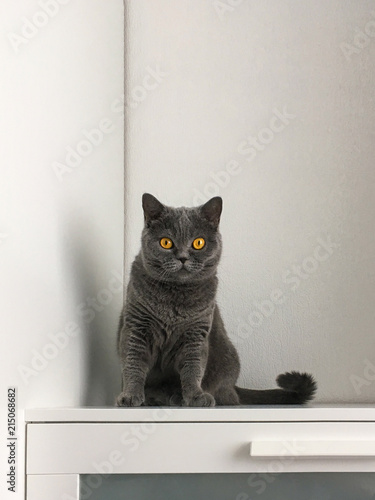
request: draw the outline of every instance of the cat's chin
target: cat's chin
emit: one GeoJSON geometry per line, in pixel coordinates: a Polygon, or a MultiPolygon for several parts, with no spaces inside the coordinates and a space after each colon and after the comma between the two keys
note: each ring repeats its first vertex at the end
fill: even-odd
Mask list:
{"type": "Polygon", "coordinates": [[[194,273],[185,269],[180,269],[180,270],[173,273],[171,273],[167,276],[162,276],[164,277],[160,280],[170,283],[181,284],[190,283],[201,281],[201,276],[199,276],[199,273],[194,273]]]}
{"type": "Polygon", "coordinates": [[[187,276],[192,274],[192,272],[186,268],[184,267],[180,268],[177,272],[177,274],[179,274],[183,276],[187,276]]]}
{"type": "Polygon", "coordinates": [[[157,272],[152,268],[145,267],[147,274],[154,280],[167,283],[183,284],[191,282],[198,282],[204,280],[205,276],[203,276],[201,270],[190,270],[185,267],[181,267],[176,270],[168,270],[167,272],[164,270],[157,272]]]}
{"type": "Polygon", "coordinates": [[[174,281],[179,282],[186,282],[192,279],[194,275],[194,274],[189,271],[186,269],[183,268],[178,271],[174,273],[171,275],[171,279],[174,281]]]}

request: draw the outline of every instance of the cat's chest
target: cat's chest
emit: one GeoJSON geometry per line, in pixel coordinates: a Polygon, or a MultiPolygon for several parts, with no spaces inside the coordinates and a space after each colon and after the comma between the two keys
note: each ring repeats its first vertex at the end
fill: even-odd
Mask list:
{"type": "Polygon", "coordinates": [[[129,286],[129,293],[128,298],[136,310],[140,312],[147,322],[168,332],[174,331],[180,325],[191,325],[202,320],[206,323],[210,321],[215,305],[215,299],[217,284],[216,277],[205,282],[199,282],[195,284],[187,284],[183,286],[158,282],[149,279],[144,276],[133,276],[129,286]]]}
{"type": "Polygon", "coordinates": [[[200,319],[211,315],[214,307],[214,296],[208,294],[201,290],[187,289],[178,289],[159,287],[161,288],[144,288],[134,296],[135,300],[141,302],[145,312],[149,318],[149,320],[165,329],[168,333],[176,329],[177,326],[182,325],[191,324],[200,319]]]}
{"type": "Polygon", "coordinates": [[[200,301],[190,293],[179,293],[152,293],[148,295],[147,302],[148,308],[151,314],[161,321],[166,328],[184,322],[192,320],[198,316],[203,315],[209,310],[209,304],[206,304],[203,300],[200,301]]]}

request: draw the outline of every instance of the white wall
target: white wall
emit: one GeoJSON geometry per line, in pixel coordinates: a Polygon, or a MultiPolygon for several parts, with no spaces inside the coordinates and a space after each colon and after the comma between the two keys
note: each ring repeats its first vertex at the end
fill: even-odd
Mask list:
{"type": "Polygon", "coordinates": [[[119,370],[115,352],[116,327],[122,300],[123,244],[123,119],[115,106],[123,93],[123,0],[88,0],[56,2],[18,0],[14,2],[2,2],[0,7],[1,31],[0,51],[1,65],[0,119],[1,135],[0,232],[1,299],[2,311],[0,316],[1,346],[1,441],[0,454],[2,465],[1,498],[23,498],[23,407],[38,407],[112,404],[119,389],[119,370]],[[17,386],[18,393],[19,426],[18,457],[18,495],[8,492],[5,483],[6,457],[5,441],[6,409],[6,394],[8,386],[17,386]],[[85,129],[88,133],[100,126],[107,131],[102,138],[99,132],[90,136],[97,145],[83,144],[85,129]],[[67,158],[74,167],[66,165],[67,146],[77,150],[77,145],[84,157],[67,158]],[[73,338],[62,333],[73,321],[76,325],[73,338]],[[49,4],[49,14],[40,6],[49,4]],[[94,306],[89,305],[93,297],[98,301],[94,306]],[[60,346],[54,348],[52,336],[60,346]],[[57,161],[69,167],[55,166],[57,161]]]}
{"type": "Polygon", "coordinates": [[[170,205],[194,205],[218,193],[224,197],[222,228],[225,249],[220,272],[221,283],[219,299],[230,335],[239,350],[242,361],[241,384],[260,388],[273,386],[276,374],[292,368],[314,373],[319,385],[318,402],[375,402],[375,371],[367,361],[375,365],[374,308],[375,249],[374,142],[375,12],[371,0],[327,2],[323,0],[251,1],[130,0],[128,9],[127,188],[127,270],[138,248],[142,221],[140,195],[148,190],[170,205]],[[158,70],[158,79],[149,84],[149,69],[158,70]],[[285,109],[291,117],[282,122],[275,117],[285,109]],[[252,135],[257,141],[252,150],[247,142],[252,135]],[[282,300],[283,304],[271,305],[269,299],[282,300]],[[321,246],[331,241],[328,252],[321,246]],[[230,167],[233,174],[222,174],[230,167]],[[276,131],[264,130],[271,125],[276,131]]]}

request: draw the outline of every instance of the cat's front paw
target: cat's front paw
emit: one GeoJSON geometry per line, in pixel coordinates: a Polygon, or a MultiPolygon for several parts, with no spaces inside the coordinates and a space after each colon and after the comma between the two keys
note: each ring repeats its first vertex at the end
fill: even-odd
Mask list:
{"type": "Polygon", "coordinates": [[[194,407],[211,407],[215,406],[215,400],[213,396],[209,393],[205,392],[201,392],[189,398],[184,398],[185,406],[194,407]]]}
{"type": "Polygon", "coordinates": [[[121,392],[119,396],[117,398],[115,404],[119,407],[136,407],[140,406],[144,403],[145,399],[145,398],[144,394],[131,394],[123,392],[121,392]]]}
{"type": "Polygon", "coordinates": [[[179,393],[174,393],[169,399],[169,405],[172,406],[184,406],[184,401],[181,392],[177,392],[179,393]]]}

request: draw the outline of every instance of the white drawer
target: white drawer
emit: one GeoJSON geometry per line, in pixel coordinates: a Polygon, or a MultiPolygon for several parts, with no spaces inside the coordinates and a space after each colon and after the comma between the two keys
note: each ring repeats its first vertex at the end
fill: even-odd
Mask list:
{"type": "Polygon", "coordinates": [[[366,472],[375,471],[375,422],[341,422],[235,423],[211,422],[179,423],[175,422],[163,423],[144,422],[140,423],[69,423],[27,424],[27,474],[51,474],[168,473],[188,473],[271,472],[366,472]]]}

